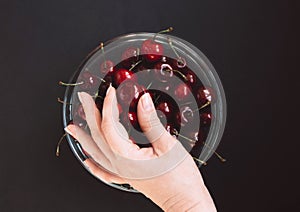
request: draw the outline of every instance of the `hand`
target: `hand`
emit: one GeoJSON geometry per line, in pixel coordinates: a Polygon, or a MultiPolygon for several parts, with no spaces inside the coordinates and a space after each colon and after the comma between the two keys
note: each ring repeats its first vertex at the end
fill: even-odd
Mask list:
{"type": "Polygon", "coordinates": [[[88,152],[92,159],[85,160],[84,164],[89,168],[90,172],[102,180],[107,183],[129,184],[149,198],[165,211],[206,211],[204,212],[217,211],[209,193],[205,186],[198,168],[192,158],[182,146],[181,143],[168,133],[161,124],[158,118],[150,95],[146,93],[140,99],[138,103],[138,120],[141,128],[153,146],[146,148],[141,148],[130,140],[125,129],[119,121],[119,116],[116,97],[116,91],[111,85],[104,100],[102,118],[96,107],[93,98],[88,94],[83,92],[77,93],[84,109],[88,126],[90,130],[90,135],[76,125],[68,125],[65,129],[67,132],[80,142],[84,150],[88,152]]]}

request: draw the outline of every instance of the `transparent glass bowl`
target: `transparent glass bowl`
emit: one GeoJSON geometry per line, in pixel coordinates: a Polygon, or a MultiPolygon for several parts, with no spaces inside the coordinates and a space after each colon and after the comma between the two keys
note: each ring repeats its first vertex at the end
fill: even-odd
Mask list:
{"type": "MultiPolygon", "coordinates": [[[[99,74],[99,68],[102,63],[109,58],[111,60],[117,65],[121,60],[121,56],[125,49],[129,47],[140,47],[145,40],[152,39],[155,35],[155,41],[163,45],[164,49],[163,55],[175,59],[184,58],[187,65],[197,76],[201,81],[204,86],[212,89],[214,94],[214,100],[210,106],[211,112],[213,118],[211,122],[208,134],[198,159],[201,161],[206,162],[214,152],[218,145],[222,136],[224,130],[226,119],[226,101],[223,88],[219,78],[213,66],[202,52],[190,43],[184,40],[174,36],[164,34],[144,33],[134,33],[117,37],[105,43],[104,48],[105,52],[99,47],[92,51],[83,61],[70,79],[70,83],[74,83],[78,80],[78,76],[86,69],[95,74],[99,74]]],[[[77,87],[67,86],[65,92],[63,108],[63,124],[65,128],[73,119],[74,113],[72,106],[73,101],[79,101],[74,99],[78,91],[77,87]]],[[[88,170],[85,166],[83,162],[87,157],[80,145],[80,144],[69,135],[67,135],[67,140],[74,154],[83,166],[88,170]]],[[[138,192],[128,185],[122,185],[111,183],[110,185],[119,189],[134,192],[138,192]]]]}

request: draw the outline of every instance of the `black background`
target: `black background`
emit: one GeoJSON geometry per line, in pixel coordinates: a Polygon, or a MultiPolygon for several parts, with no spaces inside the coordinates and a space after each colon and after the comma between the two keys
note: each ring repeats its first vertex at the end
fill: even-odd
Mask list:
{"type": "Polygon", "coordinates": [[[225,1],[210,0],[206,1],[121,1],[66,1],[47,1],[1,0],[0,5],[0,55],[1,79],[0,83],[1,101],[0,207],[1,211],[161,211],[142,195],[123,192],[101,183],[87,173],[72,154],[66,143],[62,147],[60,159],[55,157],[55,147],[58,140],[63,133],[61,105],[55,99],[63,96],[64,88],[57,85],[59,80],[67,81],[81,60],[102,41],[106,41],[119,35],[131,32],[144,31],[155,32],[172,25],[175,29],[172,34],[189,41],[199,48],[210,60],[218,72],[226,93],[228,109],[227,125],[218,151],[229,160],[223,164],[212,156],[207,166],[200,169],[219,210],[223,212],[237,211],[300,211],[298,191],[296,193],[299,167],[298,161],[299,139],[296,135],[298,128],[299,90],[296,74],[299,70],[298,61],[299,35],[296,29],[299,25],[298,19],[299,4],[294,1],[229,0],[225,1]]]}

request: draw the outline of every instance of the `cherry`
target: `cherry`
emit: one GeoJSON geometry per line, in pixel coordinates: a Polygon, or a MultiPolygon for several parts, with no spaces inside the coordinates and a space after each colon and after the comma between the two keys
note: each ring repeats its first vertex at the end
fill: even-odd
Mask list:
{"type": "Polygon", "coordinates": [[[123,66],[127,68],[131,68],[131,65],[135,64],[138,60],[139,56],[139,50],[138,48],[131,47],[127,48],[122,54],[121,57],[123,66]]]}
{"type": "Polygon", "coordinates": [[[129,105],[132,101],[134,99],[138,99],[139,95],[139,94],[142,90],[141,91],[141,86],[139,86],[136,82],[130,81],[126,81],[120,85],[117,90],[117,92],[118,102],[119,102],[124,105],[129,105]]]}
{"type": "Polygon", "coordinates": [[[203,105],[208,102],[211,102],[212,100],[212,89],[207,87],[202,86],[202,87],[199,88],[196,93],[196,97],[199,103],[203,105]]]}
{"type": "Polygon", "coordinates": [[[186,78],[186,83],[190,85],[192,88],[195,84],[196,86],[197,80],[198,79],[196,75],[193,71],[189,70],[184,73],[182,74],[185,74],[186,78]]]}
{"type": "Polygon", "coordinates": [[[107,74],[114,71],[114,63],[110,60],[105,60],[102,64],[101,62],[100,68],[100,72],[103,74],[107,74]]]}
{"type": "Polygon", "coordinates": [[[160,100],[156,107],[156,110],[159,110],[164,113],[165,117],[166,117],[167,121],[171,120],[174,112],[175,112],[175,110],[173,106],[170,101],[168,101],[163,99],[161,100],[160,100]]]}
{"type": "Polygon", "coordinates": [[[172,78],[174,74],[173,72],[173,68],[168,63],[164,63],[158,62],[160,63],[155,64],[154,68],[156,73],[156,77],[157,77],[159,81],[163,82],[167,82],[170,78],[172,78]]]}
{"type": "Polygon", "coordinates": [[[190,88],[187,84],[183,83],[181,83],[175,88],[174,95],[176,96],[178,100],[183,101],[181,100],[186,100],[191,96],[191,92],[190,88]]]}
{"type": "Polygon", "coordinates": [[[136,81],[136,77],[133,72],[130,71],[125,69],[120,69],[115,72],[113,82],[114,80],[115,87],[117,87],[124,81],[128,79],[129,80],[136,81]]]}
{"type": "Polygon", "coordinates": [[[142,131],[138,122],[137,113],[135,112],[130,112],[132,111],[128,112],[127,117],[132,126],[137,130],[137,131],[142,132],[142,131]]]}
{"type": "Polygon", "coordinates": [[[80,88],[87,91],[92,89],[96,89],[99,85],[100,83],[100,79],[96,76],[90,72],[88,71],[83,71],[78,78],[78,82],[82,82],[82,84],[80,84],[80,88]]]}
{"type": "Polygon", "coordinates": [[[212,114],[210,113],[203,113],[201,114],[200,115],[200,124],[201,128],[203,126],[209,126],[211,124],[212,114]]]}
{"type": "Polygon", "coordinates": [[[192,109],[191,110],[190,106],[182,106],[180,109],[179,113],[177,113],[176,117],[178,125],[179,124],[181,124],[181,126],[186,126],[184,125],[191,124],[193,122],[194,118],[194,113],[192,109]]]}
{"type": "Polygon", "coordinates": [[[148,62],[153,62],[157,61],[162,58],[162,57],[164,50],[162,44],[158,43],[155,41],[151,39],[146,39],[142,44],[141,51],[144,56],[148,62]]]}
{"type": "Polygon", "coordinates": [[[179,130],[175,128],[173,124],[167,123],[169,124],[166,124],[165,128],[169,134],[170,134],[175,137],[178,137],[178,133],[179,135],[178,131],[179,130]]]}
{"type": "Polygon", "coordinates": [[[110,75],[106,75],[104,79],[100,84],[98,90],[98,96],[99,96],[103,98],[105,97],[106,93],[106,92],[112,81],[112,76],[110,75]]]}

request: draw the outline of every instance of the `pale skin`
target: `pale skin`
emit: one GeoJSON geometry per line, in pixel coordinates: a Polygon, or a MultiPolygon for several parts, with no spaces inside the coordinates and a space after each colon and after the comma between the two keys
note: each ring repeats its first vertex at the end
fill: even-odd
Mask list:
{"type": "MultiPolygon", "coordinates": [[[[165,211],[193,211],[214,212],[216,209],[212,199],[205,185],[198,168],[190,155],[187,153],[183,160],[165,173],[150,178],[138,179],[123,177],[107,170],[119,170],[122,166],[119,161],[116,165],[114,155],[117,154],[135,160],[149,160],[159,158],[170,150],[178,141],[160,126],[161,124],[155,119],[157,127],[153,127],[153,115],[150,119],[150,115],[156,114],[153,103],[149,94],[144,94],[140,99],[138,103],[138,121],[144,133],[154,129],[158,135],[154,142],[150,141],[153,147],[142,148],[130,141],[126,135],[120,135],[120,133],[115,133],[114,127],[118,121],[118,114],[113,113],[114,109],[117,110],[116,97],[116,90],[112,87],[110,87],[104,100],[102,118],[96,106],[93,99],[89,94],[82,92],[78,94],[80,100],[84,109],[88,125],[91,132],[91,136],[76,125],[68,125],[64,130],[78,140],[84,149],[90,154],[93,159],[87,159],[84,162],[90,172],[102,180],[108,183],[129,184],[150,199],[161,208],[165,211]]],[[[138,172],[140,170],[133,170],[138,172]]]]}

